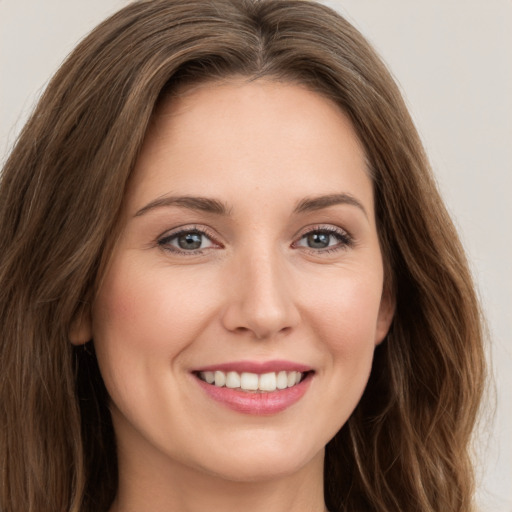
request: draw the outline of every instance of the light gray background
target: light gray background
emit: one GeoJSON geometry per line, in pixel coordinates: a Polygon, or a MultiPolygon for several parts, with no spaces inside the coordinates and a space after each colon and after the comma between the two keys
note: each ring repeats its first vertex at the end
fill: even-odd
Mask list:
{"type": "MultiPolygon", "coordinates": [[[[339,10],[367,36],[390,67],[403,91],[430,156],[441,190],[458,227],[471,260],[489,322],[492,338],[489,351],[492,356],[496,398],[489,398],[487,410],[491,411],[483,423],[478,441],[479,503],[483,512],[512,512],[512,190],[512,0],[324,0],[327,4],[339,10]]],[[[123,0],[0,0],[0,163],[4,160],[26,118],[49,78],[78,41],[101,20],[127,3],[123,0]]]]}

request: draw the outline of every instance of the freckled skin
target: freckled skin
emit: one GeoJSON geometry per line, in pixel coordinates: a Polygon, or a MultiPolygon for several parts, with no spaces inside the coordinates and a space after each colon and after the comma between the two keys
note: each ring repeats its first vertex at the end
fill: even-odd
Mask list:
{"type": "Polygon", "coordinates": [[[120,476],[117,510],[136,510],[151,498],[152,510],[164,510],[166,502],[187,504],[187,510],[198,510],[214,498],[225,507],[242,506],[244,496],[260,496],[270,480],[275,501],[285,508],[298,502],[311,504],[307,510],[323,510],[322,475],[324,446],[348,419],[364,390],[369,375],[374,349],[386,334],[394,311],[390,299],[382,298],[383,266],[374,217],[372,185],[366,171],[363,150],[348,119],[332,102],[300,86],[266,81],[246,83],[234,80],[224,84],[205,84],[167,102],[158,112],[143,147],[124,204],[122,234],[93,306],[91,323],[84,322],[74,342],[93,336],[103,377],[112,401],[111,409],[118,444],[120,476]],[[195,381],[193,368],[233,361],[282,359],[310,365],[315,371],[309,390],[297,403],[276,415],[259,417],[230,410],[209,398],[195,381]],[[228,216],[176,206],[154,208],[135,216],[142,207],[165,195],[211,197],[227,205],[228,216]],[[366,212],[352,204],[341,204],[294,214],[297,203],[307,197],[345,193],[358,200],[366,212]],[[202,232],[200,251],[182,250],[174,233],[182,229],[202,232]],[[308,247],[308,232],[328,229],[328,248],[308,247]],[[331,230],[350,234],[350,243],[340,241],[331,230]],[[201,484],[202,497],[190,491],[201,484]],[[232,496],[223,501],[228,488],[232,496]]]}

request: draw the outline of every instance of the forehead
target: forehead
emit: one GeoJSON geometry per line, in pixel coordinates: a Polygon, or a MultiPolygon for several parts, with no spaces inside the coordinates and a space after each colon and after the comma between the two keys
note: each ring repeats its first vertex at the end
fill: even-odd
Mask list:
{"type": "Polygon", "coordinates": [[[372,209],[372,186],[367,169],[364,151],[349,119],[333,101],[298,84],[264,80],[251,81],[232,80],[225,82],[205,83],[185,90],[164,100],[156,111],[131,180],[128,199],[137,203],[167,194],[223,195],[227,201],[238,202],[241,194],[249,192],[260,200],[280,198],[281,202],[294,201],[310,195],[345,193],[358,195],[372,209]]]}

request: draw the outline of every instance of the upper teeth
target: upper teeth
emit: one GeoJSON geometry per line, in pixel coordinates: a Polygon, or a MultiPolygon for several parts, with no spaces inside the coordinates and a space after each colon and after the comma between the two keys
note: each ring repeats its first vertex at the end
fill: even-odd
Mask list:
{"type": "Polygon", "coordinates": [[[283,389],[294,386],[300,382],[302,377],[302,373],[295,371],[283,371],[260,374],[246,372],[240,373],[233,371],[228,372],[218,371],[206,371],[199,374],[200,378],[208,383],[219,387],[238,388],[245,391],[274,391],[277,389],[283,389]]]}

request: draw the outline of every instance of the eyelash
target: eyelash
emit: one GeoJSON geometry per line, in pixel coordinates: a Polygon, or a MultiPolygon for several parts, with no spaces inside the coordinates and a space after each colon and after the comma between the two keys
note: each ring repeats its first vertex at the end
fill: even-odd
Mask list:
{"type": "MultiPolygon", "coordinates": [[[[332,226],[322,226],[314,226],[301,234],[297,241],[293,242],[291,246],[295,248],[300,247],[312,254],[323,254],[332,253],[352,247],[354,243],[352,236],[343,229],[332,226]],[[298,243],[313,233],[320,234],[326,234],[330,236],[334,236],[339,242],[335,245],[317,249],[298,245],[298,243]]],[[[170,245],[170,242],[184,235],[195,234],[206,237],[215,245],[223,247],[208,230],[203,227],[195,226],[190,227],[182,228],[177,231],[166,234],[157,240],[157,244],[161,249],[176,254],[190,256],[203,254],[204,249],[186,250],[182,250],[176,247],[170,245]]]]}

